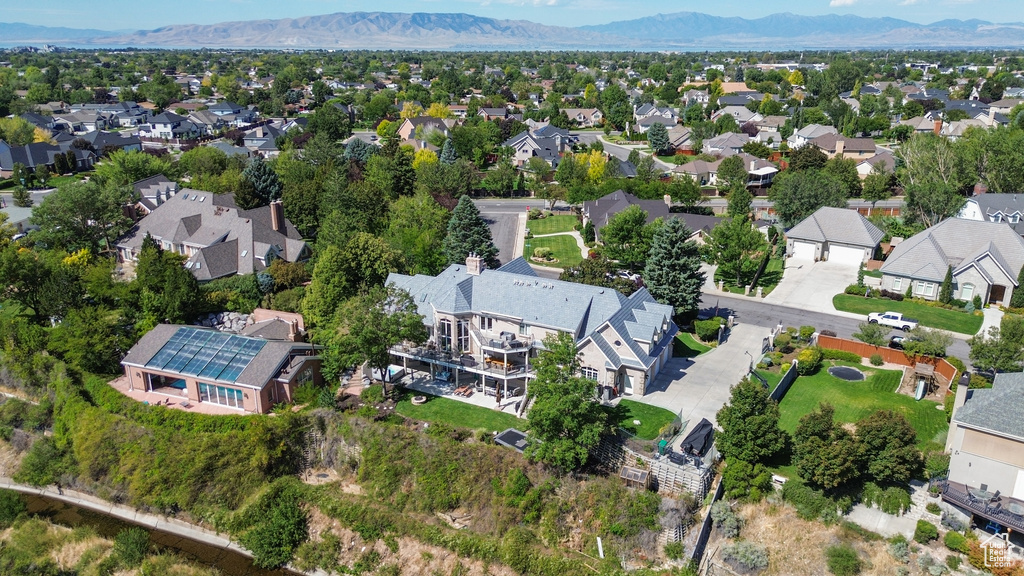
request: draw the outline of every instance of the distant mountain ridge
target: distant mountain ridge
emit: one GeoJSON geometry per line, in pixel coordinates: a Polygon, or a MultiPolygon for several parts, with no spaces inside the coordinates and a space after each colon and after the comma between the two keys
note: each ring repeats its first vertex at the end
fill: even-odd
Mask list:
{"type": "Polygon", "coordinates": [[[868,18],[850,15],[805,16],[782,12],[761,18],[721,17],[693,12],[681,12],[575,28],[539,24],[525,20],[503,20],[458,13],[416,13],[354,12],[271,20],[236,21],[207,25],[176,25],[132,32],[53,28],[16,23],[0,23],[0,42],[5,44],[30,43],[68,43],[100,46],[334,49],[432,49],[541,50],[545,49],[642,50],[674,49],[689,50],[819,48],[828,49],[859,48],[937,48],[1024,47],[1024,23],[999,24],[978,20],[945,20],[931,24],[919,24],[894,18],[868,18]]]}

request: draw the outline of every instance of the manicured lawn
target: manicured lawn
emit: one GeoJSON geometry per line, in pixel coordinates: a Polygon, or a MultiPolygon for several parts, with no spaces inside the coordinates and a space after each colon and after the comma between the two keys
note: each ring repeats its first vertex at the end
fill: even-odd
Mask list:
{"type": "Polygon", "coordinates": [[[677,415],[668,410],[629,400],[622,399],[618,406],[622,413],[622,417],[618,425],[641,439],[650,440],[657,438],[662,428],[673,421],[677,415]],[[632,423],[636,419],[641,423],[638,427],[632,423]]]}
{"type": "Polygon", "coordinates": [[[535,235],[552,234],[572,231],[578,222],[577,218],[572,215],[552,215],[541,219],[529,220],[526,227],[535,235]]]}
{"type": "Polygon", "coordinates": [[[553,236],[529,239],[525,241],[524,256],[528,259],[532,256],[535,249],[541,247],[547,247],[551,249],[557,262],[546,263],[532,260],[530,262],[542,265],[562,268],[577,265],[582,259],[581,251],[574,236],[564,234],[553,236]]]}
{"type": "Polygon", "coordinates": [[[682,332],[677,334],[673,349],[673,357],[679,357],[692,358],[712,349],[698,341],[693,335],[689,333],[682,332]]]}
{"type": "Polygon", "coordinates": [[[864,270],[864,276],[868,277],[881,278],[883,276],[880,270],[864,270]]]}
{"type": "Polygon", "coordinates": [[[775,389],[775,388],[782,379],[782,372],[773,372],[762,370],[758,370],[755,372],[766,379],[768,383],[768,388],[769,392],[775,389]]]}
{"type": "Polygon", "coordinates": [[[829,402],[835,409],[835,417],[837,421],[853,423],[878,410],[887,409],[904,415],[918,433],[918,443],[922,445],[932,440],[948,429],[944,411],[937,409],[938,403],[929,400],[915,401],[912,397],[895,393],[901,378],[900,371],[881,370],[857,366],[867,374],[867,379],[859,382],[848,382],[831,376],[826,369],[834,363],[826,362],[816,375],[798,377],[780,404],[780,426],[791,433],[795,431],[801,417],[817,408],[820,402],[829,402]]]}
{"type": "Polygon", "coordinates": [[[911,318],[918,320],[922,326],[966,334],[975,334],[981,327],[983,317],[956,310],[949,310],[906,301],[900,302],[884,299],[870,299],[855,295],[839,294],[833,298],[833,304],[837,310],[866,315],[872,312],[881,312],[892,311],[901,313],[911,318]]]}
{"type": "Polygon", "coordinates": [[[427,395],[428,400],[425,404],[417,406],[411,404],[411,397],[421,394],[413,391],[404,391],[401,398],[396,407],[398,413],[408,418],[430,422],[441,422],[457,427],[475,429],[486,429],[492,431],[501,431],[510,428],[526,429],[526,421],[515,417],[510,414],[445,398],[427,395]]]}
{"type": "MultiPolygon", "coordinates": [[[[768,263],[761,277],[758,281],[758,285],[762,287],[763,296],[769,294],[777,285],[781,281],[785,264],[782,259],[772,258],[768,263]]],[[[723,280],[725,289],[732,293],[744,294],[745,285],[736,285],[735,278],[733,275],[725,276],[720,267],[715,270],[714,282],[717,284],[719,280],[723,280]]],[[[749,282],[753,280],[753,269],[749,274],[745,274],[742,279],[742,282],[749,282]]],[[[751,287],[750,296],[756,296],[756,287],[751,287]]]]}

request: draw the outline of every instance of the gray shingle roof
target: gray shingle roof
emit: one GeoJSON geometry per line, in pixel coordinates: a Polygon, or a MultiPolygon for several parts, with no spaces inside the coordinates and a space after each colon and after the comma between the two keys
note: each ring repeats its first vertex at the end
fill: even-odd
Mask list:
{"type": "Polygon", "coordinates": [[[863,247],[876,247],[885,233],[856,211],[844,208],[822,207],[785,233],[788,238],[818,242],[833,242],[839,244],[863,247]]]}
{"type": "Polygon", "coordinates": [[[898,244],[881,268],[883,274],[906,277],[937,282],[942,281],[949,266],[957,270],[967,266],[979,256],[990,253],[994,260],[1006,269],[1008,275],[1014,282],[1024,263],[1024,240],[1006,224],[950,218],[898,244]]]}
{"type": "Polygon", "coordinates": [[[968,427],[980,429],[1024,440],[1024,373],[1002,373],[996,375],[992,389],[971,390],[964,405],[957,410],[954,421],[968,427]]]}

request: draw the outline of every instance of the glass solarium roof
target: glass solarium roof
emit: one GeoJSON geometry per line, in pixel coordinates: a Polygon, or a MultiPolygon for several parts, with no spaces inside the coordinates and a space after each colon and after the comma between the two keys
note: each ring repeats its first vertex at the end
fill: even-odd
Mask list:
{"type": "Polygon", "coordinates": [[[156,354],[146,363],[146,367],[209,379],[230,382],[234,382],[267,342],[264,340],[190,327],[180,327],[156,354]]]}

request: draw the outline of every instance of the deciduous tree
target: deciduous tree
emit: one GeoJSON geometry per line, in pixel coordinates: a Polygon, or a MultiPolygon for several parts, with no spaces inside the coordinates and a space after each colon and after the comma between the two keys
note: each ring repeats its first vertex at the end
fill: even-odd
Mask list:
{"type": "Polygon", "coordinates": [[[651,241],[656,230],[662,226],[662,222],[658,220],[647,224],[648,214],[637,205],[631,205],[626,209],[612,216],[606,225],[599,230],[600,239],[605,247],[605,252],[609,258],[620,261],[624,266],[639,269],[650,253],[651,241]]]}
{"type": "Polygon", "coordinates": [[[745,378],[732,387],[729,402],[718,411],[716,419],[721,431],[716,434],[716,446],[723,457],[738,459],[752,464],[766,462],[784,449],[789,435],[779,427],[779,413],[778,404],[769,397],[767,389],[758,381],[745,378]]]}
{"type": "Polygon", "coordinates": [[[706,243],[702,250],[704,258],[707,262],[718,265],[724,275],[734,278],[737,286],[743,285],[743,277],[745,273],[753,273],[765,251],[769,248],[765,236],[752,226],[748,216],[738,216],[719,223],[707,236],[706,243]]]}
{"type": "Polygon", "coordinates": [[[775,210],[781,222],[788,227],[794,226],[820,208],[827,206],[845,208],[847,205],[844,184],[827,172],[812,169],[798,172],[787,171],[777,177],[770,191],[770,197],[773,201],[775,210]]]}

